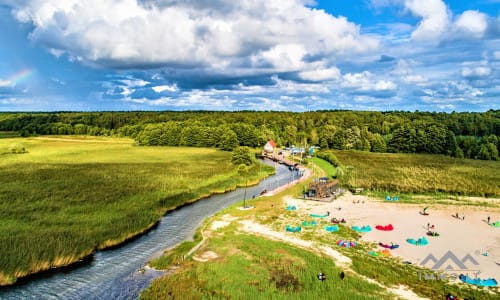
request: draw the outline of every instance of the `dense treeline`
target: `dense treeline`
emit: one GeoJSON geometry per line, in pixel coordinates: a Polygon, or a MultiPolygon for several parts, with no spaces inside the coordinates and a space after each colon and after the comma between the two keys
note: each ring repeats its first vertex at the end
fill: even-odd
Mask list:
{"type": "Polygon", "coordinates": [[[321,111],[300,113],[284,112],[212,112],[200,111],[178,112],[73,112],[51,113],[0,113],[0,131],[17,131],[23,136],[40,134],[45,135],[68,135],[72,134],[122,136],[132,137],[141,145],[160,145],[206,147],[215,147],[226,150],[230,150],[237,146],[245,146],[254,147],[261,146],[269,139],[274,139],[278,145],[318,145],[325,149],[352,149],[375,152],[419,153],[443,154],[451,156],[490,160],[498,160],[500,147],[500,110],[491,110],[483,113],[455,113],[409,112],[321,111]]]}

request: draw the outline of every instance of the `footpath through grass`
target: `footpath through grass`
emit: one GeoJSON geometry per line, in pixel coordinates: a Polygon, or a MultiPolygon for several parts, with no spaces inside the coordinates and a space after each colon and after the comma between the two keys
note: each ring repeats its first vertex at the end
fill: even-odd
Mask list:
{"type": "Polygon", "coordinates": [[[371,153],[358,151],[333,151],[343,166],[343,174],[340,184],[352,188],[362,187],[368,190],[377,191],[421,194],[430,193],[492,197],[500,197],[500,161],[487,161],[453,158],[440,155],[371,153]]]}
{"type": "MultiPolygon", "coordinates": [[[[99,249],[118,244],[151,227],[169,210],[215,192],[223,192],[244,184],[244,180],[237,175],[236,168],[230,163],[231,153],[211,149],[193,148],[135,147],[130,140],[105,138],[81,139],[72,136],[70,140],[56,138],[0,139],[0,284],[10,284],[20,277],[56,266],[67,265],[99,249]],[[22,154],[12,154],[7,150],[13,144],[20,144],[29,152],[22,154]]],[[[254,174],[250,181],[254,181],[265,174],[254,174]]],[[[262,168],[262,172],[269,172],[269,168],[262,168]]]]}

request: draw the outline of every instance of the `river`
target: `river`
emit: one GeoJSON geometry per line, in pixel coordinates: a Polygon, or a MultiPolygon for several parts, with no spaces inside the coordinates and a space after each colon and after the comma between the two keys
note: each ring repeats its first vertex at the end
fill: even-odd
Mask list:
{"type": "MultiPolygon", "coordinates": [[[[185,240],[190,239],[203,220],[230,205],[243,200],[245,189],[241,188],[227,193],[212,196],[168,213],[162,218],[157,227],[136,239],[116,248],[102,251],[97,251],[89,262],[83,263],[78,266],[40,275],[32,276],[29,280],[13,286],[0,288],[0,299],[136,299],[140,292],[150,284],[152,280],[162,275],[164,272],[148,269],[144,272],[140,272],[147,262],[160,254],[166,249],[172,247],[185,240]]],[[[294,174],[284,165],[277,165],[276,174],[265,179],[255,186],[248,187],[246,192],[247,198],[257,195],[264,189],[271,190],[292,181],[294,174]]]]}

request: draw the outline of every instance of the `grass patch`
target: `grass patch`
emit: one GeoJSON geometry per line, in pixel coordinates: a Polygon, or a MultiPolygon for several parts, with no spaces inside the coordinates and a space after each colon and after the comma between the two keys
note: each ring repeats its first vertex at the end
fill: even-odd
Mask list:
{"type": "MultiPolygon", "coordinates": [[[[0,151],[13,143],[22,143],[30,152],[22,155],[3,155],[0,161],[0,247],[0,284],[11,284],[15,278],[56,266],[66,265],[90,254],[95,250],[118,244],[154,225],[167,211],[186,203],[214,193],[227,191],[246,181],[238,176],[234,166],[230,162],[231,153],[212,149],[159,147],[134,147],[131,140],[106,138],[82,139],[73,136],[69,139],[57,138],[0,139],[0,151]]],[[[249,181],[255,181],[269,172],[269,168],[262,167],[262,173],[252,175],[249,181]]]]}
{"type": "Polygon", "coordinates": [[[238,234],[228,230],[224,235],[211,238],[205,250],[210,250],[216,252],[220,258],[202,263],[194,262],[186,262],[181,271],[174,276],[166,276],[153,282],[151,286],[141,294],[140,299],[168,299],[169,293],[176,299],[204,299],[208,298],[243,299],[323,299],[330,296],[340,299],[382,299],[388,296],[383,289],[356,276],[347,276],[344,280],[340,280],[339,275],[341,270],[334,265],[329,258],[283,243],[268,240],[255,236],[238,234]],[[326,273],[327,279],[323,282],[319,281],[316,276],[320,272],[326,273]]]}
{"type": "Polygon", "coordinates": [[[336,177],[337,173],[337,169],[330,163],[322,159],[317,157],[313,157],[312,160],[313,163],[319,167],[325,172],[328,177],[336,177]]]}
{"type": "Polygon", "coordinates": [[[341,178],[341,184],[350,188],[361,187],[372,191],[405,193],[410,194],[442,194],[463,195],[487,197],[500,197],[500,161],[487,161],[453,158],[441,155],[373,153],[356,151],[333,151],[344,167],[344,174],[341,178]]]}

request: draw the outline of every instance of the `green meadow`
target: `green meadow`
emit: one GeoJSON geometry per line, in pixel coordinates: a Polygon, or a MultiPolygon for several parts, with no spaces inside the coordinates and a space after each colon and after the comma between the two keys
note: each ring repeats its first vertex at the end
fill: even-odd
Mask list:
{"type": "MultiPolygon", "coordinates": [[[[420,273],[429,271],[418,266],[403,263],[400,259],[392,258],[372,257],[366,253],[376,245],[361,242],[357,247],[348,249],[335,246],[338,239],[359,240],[360,235],[343,224],[339,225],[340,231],[336,233],[327,233],[323,226],[330,225],[327,220],[318,220],[318,226],[305,228],[299,233],[286,233],[301,240],[312,242],[310,247],[301,247],[241,231],[239,221],[247,220],[268,226],[277,232],[285,232],[285,225],[300,225],[305,216],[295,211],[286,211],[283,198],[299,196],[307,182],[303,182],[271,197],[259,197],[251,202],[255,209],[241,211],[238,207],[242,204],[236,204],[220,212],[205,222],[195,235],[193,241],[184,242],[149,264],[155,268],[171,270],[167,275],[154,281],[140,296],[141,300],[158,299],[400,299],[391,292],[404,286],[417,295],[429,299],[444,299],[446,294],[451,293],[461,299],[468,297],[475,299],[498,299],[498,289],[476,288],[461,284],[452,284],[444,280],[422,280],[420,273]],[[320,248],[330,247],[352,260],[352,265],[341,267],[320,248]],[[194,260],[193,256],[202,254],[208,251],[214,252],[216,257],[204,262],[194,260]],[[223,220],[231,223],[225,227],[212,229],[211,222],[223,220]],[[185,255],[202,240],[201,247],[190,256],[185,255]],[[326,273],[327,279],[323,282],[319,281],[316,276],[320,272],[326,273]],[[339,275],[341,271],[346,275],[342,281],[339,275]]],[[[329,173],[330,167],[321,170],[317,165],[308,165],[319,176],[329,173]]]]}
{"type": "MultiPolygon", "coordinates": [[[[244,184],[245,180],[239,176],[235,167],[231,163],[231,153],[208,148],[158,147],[136,147],[130,139],[86,137],[6,138],[0,140],[0,284],[10,284],[20,277],[53,267],[67,265],[89,255],[94,251],[118,244],[150,228],[169,210],[213,193],[220,193],[244,184]],[[11,148],[24,148],[26,153],[13,154],[11,148]]],[[[254,181],[271,171],[267,168],[262,168],[262,173],[250,175],[250,181],[254,181]]]]}
{"type": "Polygon", "coordinates": [[[445,194],[490,197],[500,197],[500,161],[488,161],[453,158],[441,155],[372,153],[357,151],[333,151],[342,165],[343,173],[341,177],[341,184],[350,188],[360,187],[373,191],[407,193],[420,194],[431,193],[436,194],[441,193],[445,194]]]}

